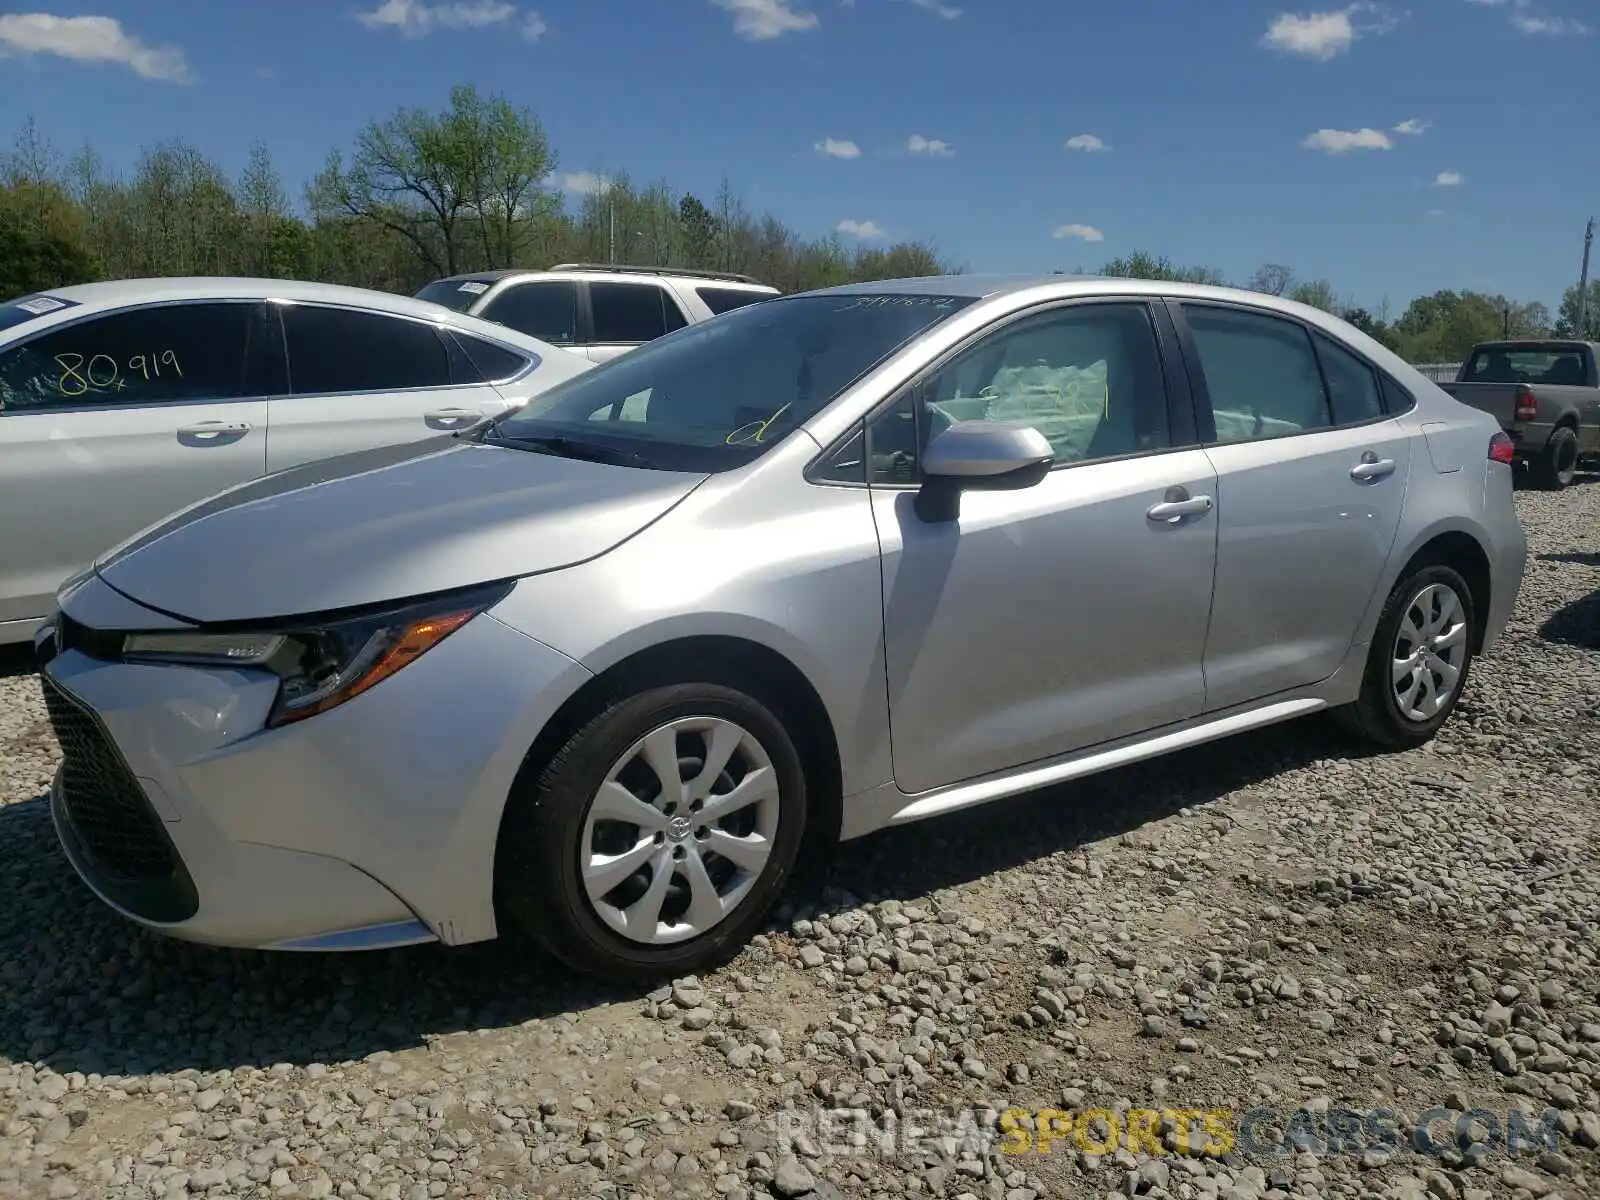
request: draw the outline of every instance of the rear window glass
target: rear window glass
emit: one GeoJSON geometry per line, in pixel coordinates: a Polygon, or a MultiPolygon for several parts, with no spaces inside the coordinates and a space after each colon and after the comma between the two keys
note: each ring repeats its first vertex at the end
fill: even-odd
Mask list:
{"type": "Polygon", "coordinates": [[[1500,383],[1542,383],[1552,385],[1566,384],[1581,386],[1587,381],[1587,372],[1582,352],[1577,347],[1493,348],[1476,351],[1469,363],[1465,380],[1469,382],[1500,383]]]}
{"type": "Polygon", "coordinates": [[[713,314],[721,314],[733,309],[773,298],[772,293],[740,289],[709,287],[696,287],[695,291],[713,314]]]}
{"type": "Polygon", "coordinates": [[[77,306],[78,302],[41,293],[19,297],[0,305],[0,330],[7,329],[48,314],[77,306]]]}
{"type": "Polygon", "coordinates": [[[487,292],[493,284],[493,280],[471,279],[445,279],[427,285],[415,294],[415,298],[440,304],[459,312],[465,312],[487,292]]]}

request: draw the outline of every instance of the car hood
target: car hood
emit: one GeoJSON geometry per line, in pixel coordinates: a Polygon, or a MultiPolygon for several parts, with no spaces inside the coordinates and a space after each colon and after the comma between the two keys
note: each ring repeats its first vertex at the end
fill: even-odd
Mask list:
{"type": "Polygon", "coordinates": [[[235,621],[305,615],[384,602],[561,568],[601,555],[663,515],[704,481],[706,475],[663,472],[556,457],[543,453],[439,438],[312,462],[236,487],[173,515],[114,548],[95,565],[104,582],[143,605],[195,622],[235,621]]]}

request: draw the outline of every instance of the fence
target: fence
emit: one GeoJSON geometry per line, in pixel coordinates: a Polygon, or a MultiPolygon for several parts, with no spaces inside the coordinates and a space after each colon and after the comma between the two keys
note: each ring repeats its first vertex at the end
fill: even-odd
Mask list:
{"type": "Polygon", "coordinates": [[[1414,364],[1415,369],[1434,382],[1438,383],[1454,381],[1462,364],[1458,363],[1436,363],[1414,364]]]}

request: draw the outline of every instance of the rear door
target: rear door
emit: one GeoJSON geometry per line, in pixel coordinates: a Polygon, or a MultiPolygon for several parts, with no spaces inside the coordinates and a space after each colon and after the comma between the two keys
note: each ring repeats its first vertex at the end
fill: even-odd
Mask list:
{"type": "Polygon", "coordinates": [[[1386,409],[1379,371],[1351,351],[1297,320],[1241,306],[1187,301],[1171,305],[1189,361],[1206,451],[1217,473],[1217,547],[1216,582],[1205,654],[1207,710],[1214,711],[1322,680],[1342,665],[1387,564],[1399,524],[1411,465],[1412,437],[1386,409]]]}
{"type": "Polygon", "coordinates": [[[595,280],[586,285],[591,333],[586,349],[589,357],[597,363],[611,360],[638,346],[685,326],[688,322],[677,300],[666,287],[652,282],[595,280]]]}
{"type": "Polygon", "coordinates": [[[0,348],[0,624],[45,616],[58,584],[114,545],[170,513],[227,488],[256,479],[266,471],[267,393],[278,386],[280,370],[268,307],[256,301],[211,301],[137,307],[85,318],[0,348]]]}
{"type": "Polygon", "coordinates": [[[267,465],[273,471],[351,451],[418,440],[467,427],[510,406],[446,328],[426,321],[392,314],[328,305],[295,302],[278,304],[288,361],[288,393],[274,397],[268,405],[267,465]]]}
{"type": "Polygon", "coordinates": [[[580,344],[583,340],[580,317],[581,303],[579,282],[574,279],[547,280],[511,283],[490,295],[482,307],[474,310],[473,315],[496,322],[552,345],[581,353],[580,344]]]}

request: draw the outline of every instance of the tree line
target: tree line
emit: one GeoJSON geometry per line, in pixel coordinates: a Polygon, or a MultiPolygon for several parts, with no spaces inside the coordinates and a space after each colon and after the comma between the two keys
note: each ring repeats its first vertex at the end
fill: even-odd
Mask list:
{"type": "MultiPolygon", "coordinates": [[[[961,271],[928,241],[848,244],[840,235],[804,238],[773,214],[750,212],[727,180],[709,198],[675,191],[665,180],[641,185],[622,175],[603,180],[583,175],[574,202],[556,186],[558,159],[539,120],[529,110],[465,84],[453,89],[443,110],[407,108],[369,124],[348,148],[334,150],[300,197],[292,200],[265,144],[256,145],[237,179],[182,138],[145,146],[130,172],[111,171],[92,146],[63,155],[29,121],[0,160],[0,299],[91,280],[173,275],[248,275],[336,282],[409,294],[441,275],[505,267],[545,267],[561,261],[603,261],[748,273],[788,293],[854,281],[961,271]]],[[[1443,291],[1414,299],[1397,317],[1343,300],[1327,280],[1299,278],[1290,267],[1267,263],[1241,285],[1315,305],[1345,317],[1413,361],[1453,361],[1487,338],[1576,331],[1577,289],[1569,289],[1554,320],[1545,305],[1472,292],[1443,291]]],[[[1098,267],[1099,274],[1224,283],[1223,273],[1140,251],[1098,267]]],[[[1599,280],[1589,306],[1589,337],[1600,337],[1599,280]]]]}

